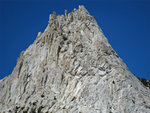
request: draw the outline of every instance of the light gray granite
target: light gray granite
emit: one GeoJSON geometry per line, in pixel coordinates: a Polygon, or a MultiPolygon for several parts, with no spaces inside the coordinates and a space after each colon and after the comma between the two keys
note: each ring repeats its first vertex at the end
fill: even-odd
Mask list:
{"type": "Polygon", "coordinates": [[[0,113],[150,113],[150,90],[143,85],[129,70],[118,55],[112,48],[96,21],[83,6],[79,6],[79,9],[74,9],[70,14],[65,11],[65,15],[58,15],[54,12],[50,15],[48,25],[43,33],[39,32],[36,39],[33,44],[28,47],[25,52],[21,52],[20,56],[17,61],[17,64],[11,75],[0,80],[0,113]]]}

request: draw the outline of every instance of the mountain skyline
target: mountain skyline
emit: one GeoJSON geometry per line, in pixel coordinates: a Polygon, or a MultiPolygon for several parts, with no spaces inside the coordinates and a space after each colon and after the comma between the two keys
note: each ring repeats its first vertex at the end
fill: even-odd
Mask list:
{"type": "Polygon", "coordinates": [[[21,52],[16,65],[11,75],[1,80],[0,81],[0,111],[7,113],[149,113],[150,109],[150,85],[149,80],[139,79],[132,74],[126,65],[109,43],[102,30],[93,16],[91,16],[87,9],[82,4],[77,9],[73,9],[69,14],[65,9],[65,15],[58,15],[55,11],[49,15],[49,19],[48,24],[43,33],[39,32],[35,40],[26,50],[21,52]]]}
{"type": "Polygon", "coordinates": [[[0,52],[1,50],[0,57],[0,79],[1,79],[10,74],[15,66],[20,53],[24,50],[31,44],[32,44],[36,37],[38,32],[43,32],[48,22],[49,14],[54,11],[58,14],[64,14],[64,10],[67,9],[69,13],[72,11],[72,7],[78,7],[78,5],[84,5],[89,11],[92,16],[94,16],[102,30],[103,30],[104,34],[108,39],[108,40],[114,49],[119,55],[127,65],[132,73],[139,77],[143,78],[150,79],[150,54],[149,50],[150,46],[150,21],[149,23],[150,18],[149,13],[150,15],[150,2],[146,1],[135,1],[109,2],[99,1],[101,2],[96,1],[92,2],[92,1],[85,2],[79,1],[75,2],[67,1],[58,3],[58,1],[52,2],[45,1],[45,2],[40,1],[36,2],[35,1],[27,2],[24,1],[20,2],[15,1],[13,2],[8,0],[7,2],[1,1],[0,2],[0,52]]]}

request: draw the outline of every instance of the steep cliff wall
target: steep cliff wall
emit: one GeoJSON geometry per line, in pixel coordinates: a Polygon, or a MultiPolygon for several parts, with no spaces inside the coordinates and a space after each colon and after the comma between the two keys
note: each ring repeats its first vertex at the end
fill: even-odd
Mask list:
{"type": "Polygon", "coordinates": [[[102,31],[98,26],[96,21],[83,6],[79,6],[79,9],[75,9],[68,15],[66,10],[64,15],[57,15],[55,12],[49,16],[49,22],[47,27],[43,33],[39,32],[35,42],[29,46],[27,50],[21,53],[16,66],[13,71],[12,74],[0,81],[0,112],[3,113],[150,113],[150,90],[143,85],[128,69],[121,59],[109,44],[102,31]]]}

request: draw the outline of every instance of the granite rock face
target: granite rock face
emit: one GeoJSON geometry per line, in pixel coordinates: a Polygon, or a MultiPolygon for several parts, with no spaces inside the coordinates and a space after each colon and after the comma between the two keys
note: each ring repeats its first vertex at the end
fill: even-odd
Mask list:
{"type": "Polygon", "coordinates": [[[37,37],[33,44],[29,46],[27,50],[21,53],[16,66],[11,75],[1,80],[0,81],[0,113],[150,113],[150,90],[143,85],[129,70],[108,42],[96,21],[83,6],[79,6],[79,9],[74,9],[70,14],[65,11],[65,15],[58,15],[54,12],[50,16],[48,25],[43,33],[39,32],[37,37]]]}

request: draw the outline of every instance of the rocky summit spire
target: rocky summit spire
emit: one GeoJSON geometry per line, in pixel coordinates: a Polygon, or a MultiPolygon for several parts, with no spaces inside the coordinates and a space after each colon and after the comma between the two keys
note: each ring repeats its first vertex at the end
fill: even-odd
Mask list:
{"type": "Polygon", "coordinates": [[[0,81],[0,113],[150,113],[150,90],[143,85],[128,69],[121,59],[109,44],[102,31],[97,24],[96,20],[89,13],[84,6],[79,6],[79,9],[75,9],[70,13],[65,12],[65,16],[54,13],[50,15],[48,25],[43,33],[39,32],[37,37],[33,44],[28,47],[27,51],[22,52],[11,75],[5,78],[0,81]]]}

